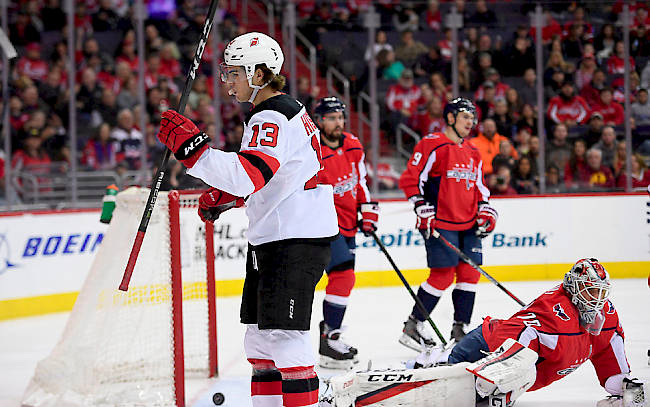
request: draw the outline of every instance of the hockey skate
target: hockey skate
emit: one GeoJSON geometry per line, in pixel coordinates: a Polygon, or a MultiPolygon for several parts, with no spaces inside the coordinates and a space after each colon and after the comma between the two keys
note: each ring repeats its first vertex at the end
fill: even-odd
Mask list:
{"type": "Polygon", "coordinates": [[[457,321],[454,321],[453,326],[452,324],[451,339],[457,343],[466,335],[465,329],[466,323],[457,321]]]}
{"type": "Polygon", "coordinates": [[[320,329],[320,341],[319,350],[320,360],[319,364],[322,367],[333,369],[341,369],[348,370],[352,369],[354,364],[358,361],[357,356],[359,350],[346,344],[340,339],[341,330],[337,329],[331,330],[322,320],[319,325],[320,329]]]}
{"type": "Polygon", "coordinates": [[[404,324],[403,333],[399,340],[400,343],[418,352],[423,351],[423,343],[425,347],[430,347],[435,346],[436,343],[430,333],[426,329],[423,321],[417,321],[413,316],[409,316],[408,320],[404,324]]]}

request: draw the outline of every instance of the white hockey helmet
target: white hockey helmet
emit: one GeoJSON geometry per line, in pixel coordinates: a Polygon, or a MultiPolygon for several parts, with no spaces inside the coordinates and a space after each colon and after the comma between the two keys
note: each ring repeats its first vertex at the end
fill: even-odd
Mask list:
{"type": "Polygon", "coordinates": [[[596,258],[586,258],[577,261],[570,271],[565,274],[563,283],[563,287],[571,297],[572,303],[576,305],[584,322],[591,323],[595,317],[603,308],[607,302],[610,292],[610,287],[609,274],[596,258]]]}
{"type": "Polygon", "coordinates": [[[276,75],[280,73],[284,60],[284,55],[277,41],[264,33],[252,32],[238,36],[229,43],[224,51],[224,65],[229,66],[240,66],[244,67],[249,84],[255,72],[256,65],[263,64],[272,71],[276,75]]]}

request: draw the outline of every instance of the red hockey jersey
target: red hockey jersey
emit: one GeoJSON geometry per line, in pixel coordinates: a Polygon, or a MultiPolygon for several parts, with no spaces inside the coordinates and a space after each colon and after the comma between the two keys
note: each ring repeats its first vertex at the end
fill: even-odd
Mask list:
{"type": "Polygon", "coordinates": [[[446,230],[458,231],[471,229],[475,224],[479,201],[487,201],[490,194],[483,182],[483,173],[481,156],[479,151],[470,141],[465,140],[459,145],[453,142],[442,133],[432,133],[423,138],[416,146],[406,169],[401,176],[399,185],[408,198],[417,195],[423,195],[427,201],[433,204],[436,209],[435,219],[437,227],[446,230]]]}
{"type": "Polygon", "coordinates": [[[592,112],[598,111],[603,115],[603,119],[605,124],[609,124],[613,123],[616,125],[621,125],[624,123],[624,119],[625,115],[623,106],[617,102],[613,101],[608,105],[606,105],[599,101],[599,102],[594,105],[592,112]]]}
{"type": "Polygon", "coordinates": [[[580,124],[585,124],[590,114],[590,108],[584,99],[580,96],[574,96],[570,101],[565,101],[560,95],[550,98],[548,105],[548,110],[547,112],[548,118],[557,123],[562,123],[567,120],[573,120],[580,124]]]}
{"type": "Polygon", "coordinates": [[[609,300],[604,307],[606,318],[600,335],[596,336],[590,334],[580,325],[578,310],[562,287],[559,285],[546,292],[515,314],[509,320],[502,320],[486,318],[483,322],[482,332],[490,351],[494,351],[508,338],[513,338],[538,353],[539,357],[536,367],[537,371],[536,382],[528,391],[540,389],[573,372],[589,359],[592,363],[602,387],[610,376],[630,372],[629,364],[626,358],[624,346],[624,333],[614,306],[609,300]]]}
{"type": "Polygon", "coordinates": [[[339,229],[341,234],[348,237],[354,236],[357,231],[357,209],[359,204],[371,201],[366,179],[367,175],[364,150],[359,140],[354,135],[344,132],[339,148],[333,149],[321,142],[323,166],[318,175],[321,183],[333,185],[334,201],[338,218],[339,229]]]}

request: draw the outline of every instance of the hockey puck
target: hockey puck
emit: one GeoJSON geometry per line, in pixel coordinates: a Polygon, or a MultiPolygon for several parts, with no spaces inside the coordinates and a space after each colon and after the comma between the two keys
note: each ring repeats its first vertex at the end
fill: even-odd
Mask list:
{"type": "Polygon", "coordinates": [[[225,397],[223,394],[223,393],[218,392],[214,394],[212,399],[214,404],[216,405],[220,405],[224,403],[225,399],[225,397]]]}

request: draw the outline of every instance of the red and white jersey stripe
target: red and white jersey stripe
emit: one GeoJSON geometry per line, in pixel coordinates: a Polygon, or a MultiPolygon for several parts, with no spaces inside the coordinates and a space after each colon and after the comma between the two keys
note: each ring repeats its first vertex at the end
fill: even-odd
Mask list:
{"type": "Polygon", "coordinates": [[[288,239],[308,239],[329,238],[338,235],[337,217],[333,199],[332,185],[319,184],[317,174],[322,166],[319,131],[302,104],[289,96],[282,94],[266,100],[253,108],[246,118],[240,153],[235,153],[212,149],[206,150],[194,166],[188,170],[188,174],[200,178],[210,185],[236,196],[244,197],[248,196],[246,212],[249,219],[248,240],[253,245],[288,239]]]}

